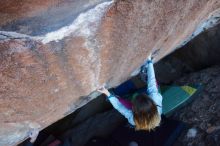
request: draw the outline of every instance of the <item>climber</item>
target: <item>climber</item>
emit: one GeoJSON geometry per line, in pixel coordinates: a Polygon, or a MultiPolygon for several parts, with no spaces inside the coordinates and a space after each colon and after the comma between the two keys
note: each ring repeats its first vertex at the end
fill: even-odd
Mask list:
{"type": "Polygon", "coordinates": [[[131,110],[127,108],[120,102],[118,98],[117,98],[106,89],[103,87],[97,90],[98,91],[106,95],[113,106],[116,109],[123,115],[127,118],[128,122],[132,125],[135,126],[135,130],[145,130],[150,131],[160,125],[162,110],[162,96],[159,92],[158,90],[154,71],[153,62],[150,54],[147,61],[142,68],[143,69],[147,70],[147,83],[148,87],[146,93],[142,93],[137,95],[132,102],[132,108],[131,110]]]}

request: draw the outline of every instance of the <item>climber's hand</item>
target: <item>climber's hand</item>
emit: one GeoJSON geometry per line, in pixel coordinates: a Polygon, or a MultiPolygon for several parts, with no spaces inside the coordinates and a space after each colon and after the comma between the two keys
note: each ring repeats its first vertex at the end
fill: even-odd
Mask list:
{"type": "Polygon", "coordinates": [[[145,61],[145,62],[141,67],[141,72],[146,72],[147,66],[148,68],[148,63],[149,61],[153,62],[152,56],[151,52],[147,59],[147,61],[145,61]]]}
{"type": "Polygon", "coordinates": [[[146,74],[148,66],[148,63],[151,62],[153,63],[152,54],[150,53],[147,59],[147,62],[146,60],[142,66],[141,67],[141,71],[140,69],[141,74],[146,74]]]}
{"type": "Polygon", "coordinates": [[[37,138],[38,134],[39,134],[39,130],[37,129],[31,129],[29,132],[30,142],[33,143],[34,143],[37,138]]]}
{"type": "Polygon", "coordinates": [[[104,94],[109,97],[110,96],[110,92],[103,86],[101,88],[97,89],[97,91],[104,94]]]}
{"type": "Polygon", "coordinates": [[[150,55],[149,55],[147,60],[150,61],[152,61],[152,54],[150,52],[150,55]]]}

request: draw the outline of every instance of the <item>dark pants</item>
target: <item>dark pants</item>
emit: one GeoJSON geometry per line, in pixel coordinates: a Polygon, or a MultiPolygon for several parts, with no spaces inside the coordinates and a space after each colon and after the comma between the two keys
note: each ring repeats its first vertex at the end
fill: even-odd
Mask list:
{"type": "Polygon", "coordinates": [[[134,93],[137,89],[137,88],[131,80],[129,80],[125,82],[120,85],[116,88],[112,89],[112,90],[114,94],[119,96],[122,97],[126,95],[134,93]]]}

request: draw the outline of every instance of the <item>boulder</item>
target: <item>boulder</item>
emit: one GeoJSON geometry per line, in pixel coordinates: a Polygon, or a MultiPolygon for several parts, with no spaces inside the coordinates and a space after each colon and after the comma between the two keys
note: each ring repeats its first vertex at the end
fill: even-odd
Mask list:
{"type": "Polygon", "coordinates": [[[27,138],[31,129],[42,129],[74,111],[96,97],[97,93],[93,92],[99,87],[104,84],[108,87],[113,87],[119,84],[138,72],[139,67],[143,64],[150,52],[152,52],[155,60],[155,62],[184,45],[200,33],[218,24],[220,16],[220,1],[216,0],[172,0],[168,1],[162,0],[158,0],[154,1],[150,0],[96,0],[92,1],[88,0],[24,0],[20,1],[14,0],[9,0],[5,1],[0,1],[0,109],[0,145],[14,145],[27,138]]]}

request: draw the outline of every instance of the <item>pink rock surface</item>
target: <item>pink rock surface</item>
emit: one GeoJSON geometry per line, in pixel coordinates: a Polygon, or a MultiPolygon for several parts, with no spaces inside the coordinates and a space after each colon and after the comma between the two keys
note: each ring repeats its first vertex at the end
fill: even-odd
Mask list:
{"type": "Polygon", "coordinates": [[[27,0],[18,1],[14,0],[0,1],[0,4],[0,103],[0,145],[13,145],[27,138],[27,134],[33,126],[36,128],[42,129],[74,111],[95,97],[94,95],[89,95],[94,90],[105,83],[109,88],[117,85],[131,76],[134,71],[138,69],[152,51],[156,61],[183,45],[204,30],[214,26],[219,23],[220,11],[220,2],[217,0],[169,0],[149,1],[139,0],[125,1],[119,0],[113,1],[97,0],[93,2],[86,0],[76,1],[74,0],[70,1],[46,0],[42,1],[36,0],[31,1],[27,0]]]}

